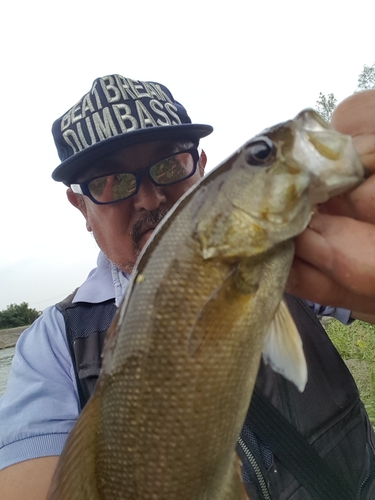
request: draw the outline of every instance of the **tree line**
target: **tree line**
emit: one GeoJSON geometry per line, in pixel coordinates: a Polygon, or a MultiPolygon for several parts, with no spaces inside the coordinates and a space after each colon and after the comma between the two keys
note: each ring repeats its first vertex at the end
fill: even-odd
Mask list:
{"type": "MultiPolygon", "coordinates": [[[[326,96],[320,91],[318,100],[316,102],[316,109],[321,116],[327,121],[329,122],[332,114],[337,104],[337,100],[332,92],[326,96]]],[[[363,70],[358,77],[358,82],[357,87],[354,92],[358,92],[364,90],[375,89],[375,61],[372,66],[364,65],[363,70]]]]}
{"type": "Polygon", "coordinates": [[[41,311],[38,311],[35,309],[30,308],[27,302],[23,302],[20,304],[9,304],[5,310],[0,311],[0,329],[13,328],[21,326],[26,326],[32,323],[41,315],[41,311]]]}

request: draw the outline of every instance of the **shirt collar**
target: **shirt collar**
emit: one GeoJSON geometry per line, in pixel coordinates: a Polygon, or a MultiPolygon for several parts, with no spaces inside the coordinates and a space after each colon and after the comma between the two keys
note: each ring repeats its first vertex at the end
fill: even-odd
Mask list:
{"type": "Polygon", "coordinates": [[[114,298],[117,306],[120,304],[129,283],[129,275],[122,272],[112,263],[109,260],[101,250],[97,260],[97,267],[90,272],[86,280],[78,290],[73,300],[73,303],[79,302],[96,303],[100,303],[114,298]]]}

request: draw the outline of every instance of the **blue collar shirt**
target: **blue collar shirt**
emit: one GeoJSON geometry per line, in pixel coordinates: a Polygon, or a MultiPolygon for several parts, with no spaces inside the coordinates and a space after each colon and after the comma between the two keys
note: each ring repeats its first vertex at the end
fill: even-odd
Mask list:
{"type": "MultiPolygon", "coordinates": [[[[46,309],[43,313],[29,328],[24,331],[18,340],[5,394],[0,399],[0,469],[26,460],[48,456],[60,455],[66,440],[79,415],[79,400],[73,365],[66,337],[63,316],[54,305],[46,309]]],[[[118,307],[126,291],[129,276],[124,274],[110,262],[101,251],[98,257],[97,266],[78,290],[74,300],[92,303],[99,303],[113,298],[118,307]]]]}

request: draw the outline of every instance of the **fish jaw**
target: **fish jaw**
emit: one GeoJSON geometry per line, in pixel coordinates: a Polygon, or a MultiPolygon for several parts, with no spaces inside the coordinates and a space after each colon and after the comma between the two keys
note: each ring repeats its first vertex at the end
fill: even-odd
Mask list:
{"type": "Polygon", "coordinates": [[[318,113],[311,109],[305,109],[297,115],[293,123],[296,136],[292,153],[293,159],[307,168],[311,177],[309,190],[310,194],[310,200],[312,204],[322,203],[335,196],[355,187],[363,181],[365,174],[365,168],[354,146],[351,136],[342,134],[334,129],[331,125],[323,120],[318,113]]]}
{"type": "Polygon", "coordinates": [[[207,197],[203,197],[199,214],[196,218],[196,234],[201,243],[204,258],[228,258],[249,257],[263,254],[276,245],[301,233],[307,226],[311,216],[312,208],[309,197],[309,187],[310,177],[308,172],[293,161],[287,163],[279,150],[270,164],[255,167],[247,162],[247,151],[253,147],[253,141],[249,141],[243,147],[233,163],[232,170],[225,173],[221,177],[213,178],[210,187],[215,203],[207,197]]]}
{"type": "Polygon", "coordinates": [[[244,256],[261,254],[280,242],[298,235],[308,226],[315,205],[358,185],[365,179],[365,169],[353,144],[351,137],[338,132],[328,124],[312,108],[303,111],[294,119],[266,130],[245,144],[233,157],[225,180],[214,177],[211,186],[215,194],[215,204],[208,200],[200,213],[196,231],[201,241],[205,258],[244,256]]]}

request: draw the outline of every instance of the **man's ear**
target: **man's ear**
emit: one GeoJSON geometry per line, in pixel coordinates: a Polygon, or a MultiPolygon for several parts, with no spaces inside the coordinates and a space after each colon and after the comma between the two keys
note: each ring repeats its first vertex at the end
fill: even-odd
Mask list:
{"type": "Polygon", "coordinates": [[[82,213],[84,217],[85,217],[87,230],[90,232],[92,231],[88,218],[87,209],[83,196],[79,194],[74,193],[71,188],[68,188],[66,192],[67,197],[70,203],[82,213]]]}
{"type": "Polygon", "coordinates": [[[206,164],[207,162],[207,158],[206,154],[204,150],[201,150],[201,153],[199,161],[199,170],[202,177],[203,177],[205,169],[206,164]]]}
{"type": "Polygon", "coordinates": [[[78,209],[82,212],[86,209],[84,201],[81,195],[74,193],[70,187],[69,187],[66,192],[67,197],[69,201],[74,207],[78,209]]]}

